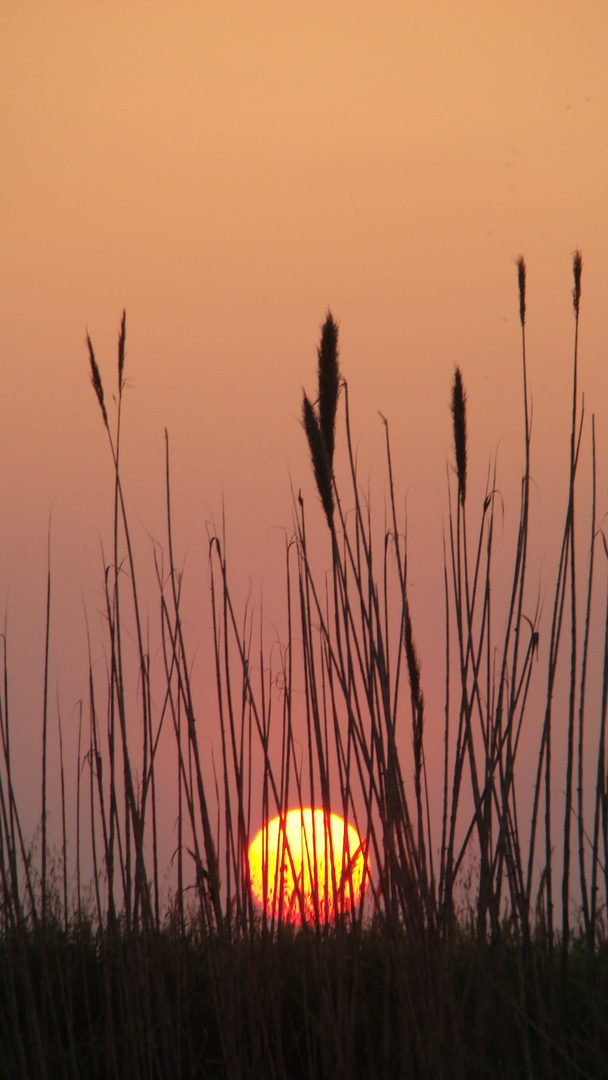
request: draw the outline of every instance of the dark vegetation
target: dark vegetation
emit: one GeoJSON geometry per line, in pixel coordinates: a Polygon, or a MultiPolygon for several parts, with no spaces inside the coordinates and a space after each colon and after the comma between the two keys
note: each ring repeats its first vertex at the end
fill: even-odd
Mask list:
{"type": "Polygon", "coordinates": [[[67,873],[66,780],[62,774],[63,845],[58,862],[50,864],[47,830],[47,693],[42,724],[42,811],[37,858],[23,836],[12,776],[6,661],[0,699],[0,1077],[9,1078],[335,1078],[595,1077],[608,1074],[608,962],[606,932],[608,817],[606,718],[608,694],[608,617],[598,639],[591,614],[594,597],[606,604],[606,542],[595,506],[595,429],[584,422],[577,377],[582,263],[574,256],[574,343],[570,459],[562,542],[549,609],[541,620],[526,573],[530,530],[531,422],[526,355],[526,269],[518,261],[525,464],[506,606],[494,611],[495,536],[501,512],[495,470],[479,503],[467,485],[467,406],[462,373],[457,369],[451,394],[456,468],[445,540],[445,715],[442,808],[437,828],[425,762],[425,706],[408,594],[406,538],[398,513],[387,426],[388,524],[377,543],[372,511],[357,482],[346,387],[338,365],[338,327],[328,314],[319,346],[318,398],[303,401],[303,420],[330,545],[328,565],[319,576],[309,552],[303,499],[294,500],[294,535],[285,549],[286,629],[279,663],[280,705],[269,689],[278,669],[233,601],[221,535],[210,537],[210,601],[214,628],[219,778],[209,769],[181,615],[182,580],[173,553],[167,441],[167,552],[156,555],[164,693],[152,695],[150,660],[121,477],[120,439],[125,357],[125,319],[118,340],[117,424],[111,426],[93,345],[88,341],[91,374],[114,464],[113,551],[105,573],[109,684],[99,689],[91,666],[76,790],[79,842],[76,866],[67,873]],[[247,847],[261,815],[264,820],[303,804],[336,811],[356,825],[370,853],[372,873],[364,901],[350,913],[296,928],[257,909],[248,884],[247,847]],[[161,736],[175,746],[178,823],[174,892],[164,904],[158,863],[156,777],[161,736]],[[518,815],[517,784],[522,727],[539,731],[531,814],[518,815]],[[579,538],[576,502],[579,455],[584,436],[591,446],[591,528],[579,538]],[[334,454],[341,401],[349,477],[346,493],[335,483],[334,454]],[[540,725],[528,716],[532,679],[546,686],[540,725]],[[87,844],[95,871],[90,891],[81,880],[81,852],[87,844]],[[588,700],[588,665],[599,662],[600,699],[588,700]],[[566,775],[555,775],[555,741],[565,747],[566,775]],[[295,716],[294,687],[304,689],[305,717],[295,716]],[[596,748],[593,775],[583,767],[586,742],[596,748]],[[534,669],[542,631],[547,665],[534,669]],[[555,691],[569,703],[556,720],[555,691]],[[137,683],[137,712],[131,705],[129,678],[137,683]],[[576,546],[587,551],[582,581],[576,546]],[[463,894],[463,875],[474,872],[473,887],[463,894]],[[136,671],[126,661],[135,641],[136,671]]]}

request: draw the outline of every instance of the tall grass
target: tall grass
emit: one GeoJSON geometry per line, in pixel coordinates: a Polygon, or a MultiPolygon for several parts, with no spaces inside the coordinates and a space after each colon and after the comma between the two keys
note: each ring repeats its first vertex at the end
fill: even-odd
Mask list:
{"type": "MultiPolygon", "coordinates": [[[[0,1074],[4,1077],[537,1077],[595,1077],[603,1074],[608,1049],[606,923],[608,824],[606,717],[608,702],[608,545],[598,523],[594,421],[588,434],[577,380],[582,261],[577,251],[573,259],[574,345],[569,470],[563,531],[550,610],[543,620],[528,577],[533,449],[526,349],[526,266],[518,259],[524,462],[517,529],[504,607],[495,545],[501,509],[495,461],[481,499],[468,482],[468,412],[464,376],[457,368],[452,390],[455,471],[449,486],[443,569],[445,686],[442,805],[427,766],[428,739],[421,667],[409,594],[406,528],[398,513],[389,431],[386,421],[387,504],[385,525],[358,483],[346,382],[339,367],[339,327],[328,312],[320,339],[316,398],[303,397],[303,424],[322,510],[295,497],[293,531],[284,551],[285,623],[280,653],[266,642],[259,621],[233,598],[223,532],[209,536],[210,603],[217,710],[212,728],[197,703],[182,610],[183,579],[173,549],[169,440],[166,436],[166,544],[155,549],[161,670],[153,670],[121,470],[121,433],[127,320],[120,327],[115,420],[110,422],[100,367],[87,336],[90,372],[114,469],[112,550],[103,567],[109,677],[101,687],[90,660],[87,705],[82,709],[76,782],[77,851],[72,865],[67,855],[67,784],[60,736],[62,832],[58,862],[51,860],[47,828],[48,636],[52,613],[49,568],[42,743],[42,801],[39,857],[23,835],[13,776],[6,633],[0,694],[0,1074]],[[316,902],[299,928],[281,902],[259,909],[252,896],[247,857],[250,840],[261,824],[301,806],[339,812],[361,835],[372,870],[362,901],[330,918],[327,906],[316,902]],[[164,901],[158,839],[158,758],[170,746],[174,758],[177,830],[173,894],[164,901]],[[523,730],[537,732],[537,763],[529,816],[517,812],[523,730]],[[591,443],[591,528],[580,537],[576,511],[580,454],[585,437],[591,443]],[[320,573],[309,543],[310,527],[327,534],[327,562],[320,573]],[[347,476],[338,484],[333,461],[341,415],[347,476]],[[598,632],[591,612],[599,589],[607,592],[605,626],[598,632]],[[589,700],[589,664],[600,661],[601,700],[589,700]],[[533,684],[545,686],[540,725],[530,707],[533,684]],[[555,709],[556,688],[567,685],[566,731],[555,709]],[[565,742],[565,776],[556,776],[555,741],[565,742]],[[94,865],[90,891],[82,881],[85,849],[94,865]],[[218,754],[218,773],[204,750],[211,734],[218,754]],[[595,743],[594,776],[584,767],[590,740],[595,743]],[[476,888],[463,892],[463,880],[476,871],[476,888]],[[580,545],[588,556],[581,581],[580,545]],[[561,821],[555,794],[564,790],[561,821]]],[[[292,898],[305,914],[305,896],[292,898]]]]}

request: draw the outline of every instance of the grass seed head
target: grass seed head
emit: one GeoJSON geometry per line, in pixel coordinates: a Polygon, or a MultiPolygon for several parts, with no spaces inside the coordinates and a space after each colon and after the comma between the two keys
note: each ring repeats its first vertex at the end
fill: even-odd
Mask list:
{"type": "Polygon", "coordinates": [[[410,685],[412,697],[416,702],[422,702],[421,679],[421,673],[420,664],[414,640],[411,620],[408,603],[405,608],[404,623],[404,640],[410,685]]]}
{"type": "Polygon", "coordinates": [[[421,673],[420,664],[414,640],[411,619],[408,605],[406,602],[404,616],[404,641],[410,686],[413,711],[413,742],[416,767],[419,768],[421,763],[424,725],[424,696],[421,689],[421,673]]]}
{"type": "Polygon", "coordinates": [[[333,468],[333,461],[335,442],[335,426],[340,376],[338,358],[339,354],[338,345],[338,327],[329,310],[322,330],[321,341],[318,351],[318,377],[319,395],[318,406],[320,431],[325,443],[330,468],[333,468]]]}
{"type": "Polygon", "coordinates": [[[122,392],[123,386],[123,378],[125,355],[126,325],[126,312],[124,309],[123,311],[118,343],[118,378],[119,396],[122,392]]]}
{"type": "Polygon", "coordinates": [[[520,320],[522,328],[525,326],[526,300],[526,265],[523,256],[521,256],[517,259],[518,279],[520,306],[520,320]]]}
{"type": "Polygon", "coordinates": [[[331,470],[324,438],[321,433],[320,425],[313,406],[305,393],[303,399],[303,423],[309,445],[316,482],[328,523],[329,527],[332,528],[334,506],[333,499],[331,470]]]}
{"type": "Polygon", "coordinates": [[[86,337],[88,347],[91,371],[91,379],[102,413],[104,424],[107,428],[108,424],[107,414],[105,405],[103,388],[99,369],[96,361],[92,344],[88,331],[86,337]]]}
{"type": "Polygon", "coordinates": [[[452,395],[452,408],[456,465],[458,480],[458,492],[461,503],[464,504],[466,497],[467,449],[466,414],[466,395],[463,384],[460,370],[457,366],[455,373],[452,395]]]}
{"type": "Polygon", "coordinates": [[[577,249],[573,255],[573,274],[574,278],[573,297],[573,304],[575,316],[578,320],[579,315],[581,292],[582,260],[581,252],[577,249]]]}

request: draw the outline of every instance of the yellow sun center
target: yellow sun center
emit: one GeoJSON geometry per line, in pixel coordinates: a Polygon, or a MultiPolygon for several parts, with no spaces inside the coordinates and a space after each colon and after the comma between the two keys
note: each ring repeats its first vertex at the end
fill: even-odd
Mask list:
{"type": "Polygon", "coordinates": [[[359,901],[366,884],[369,871],[364,845],[355,828],[336,814],[324,814],[323,810],[295,809],[271,820],[257,833],[249,848],[249,872],[253,897],[273,918],[294,923],[331,920],[338,914],[347,911],[359,901]]]}

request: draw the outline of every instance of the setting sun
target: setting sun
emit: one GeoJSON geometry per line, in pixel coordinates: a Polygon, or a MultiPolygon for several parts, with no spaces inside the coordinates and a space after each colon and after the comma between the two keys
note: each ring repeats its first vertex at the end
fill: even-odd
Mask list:
{"type": "Polygon", "coordinates": [[[322,921],[333,919],[336,914],[347,911],[359,901],[366,885],[369,869],[363,842],[354,827],[335,814],[325,815],[321,809],[295,809],[288,812],[283,820],[277,816],[259,831],[249,847],[249,868],[252,892],[255,900],[266,909],[267,914],[288,922],[297,923],[313,921],[317,916],[322,921]]]}

